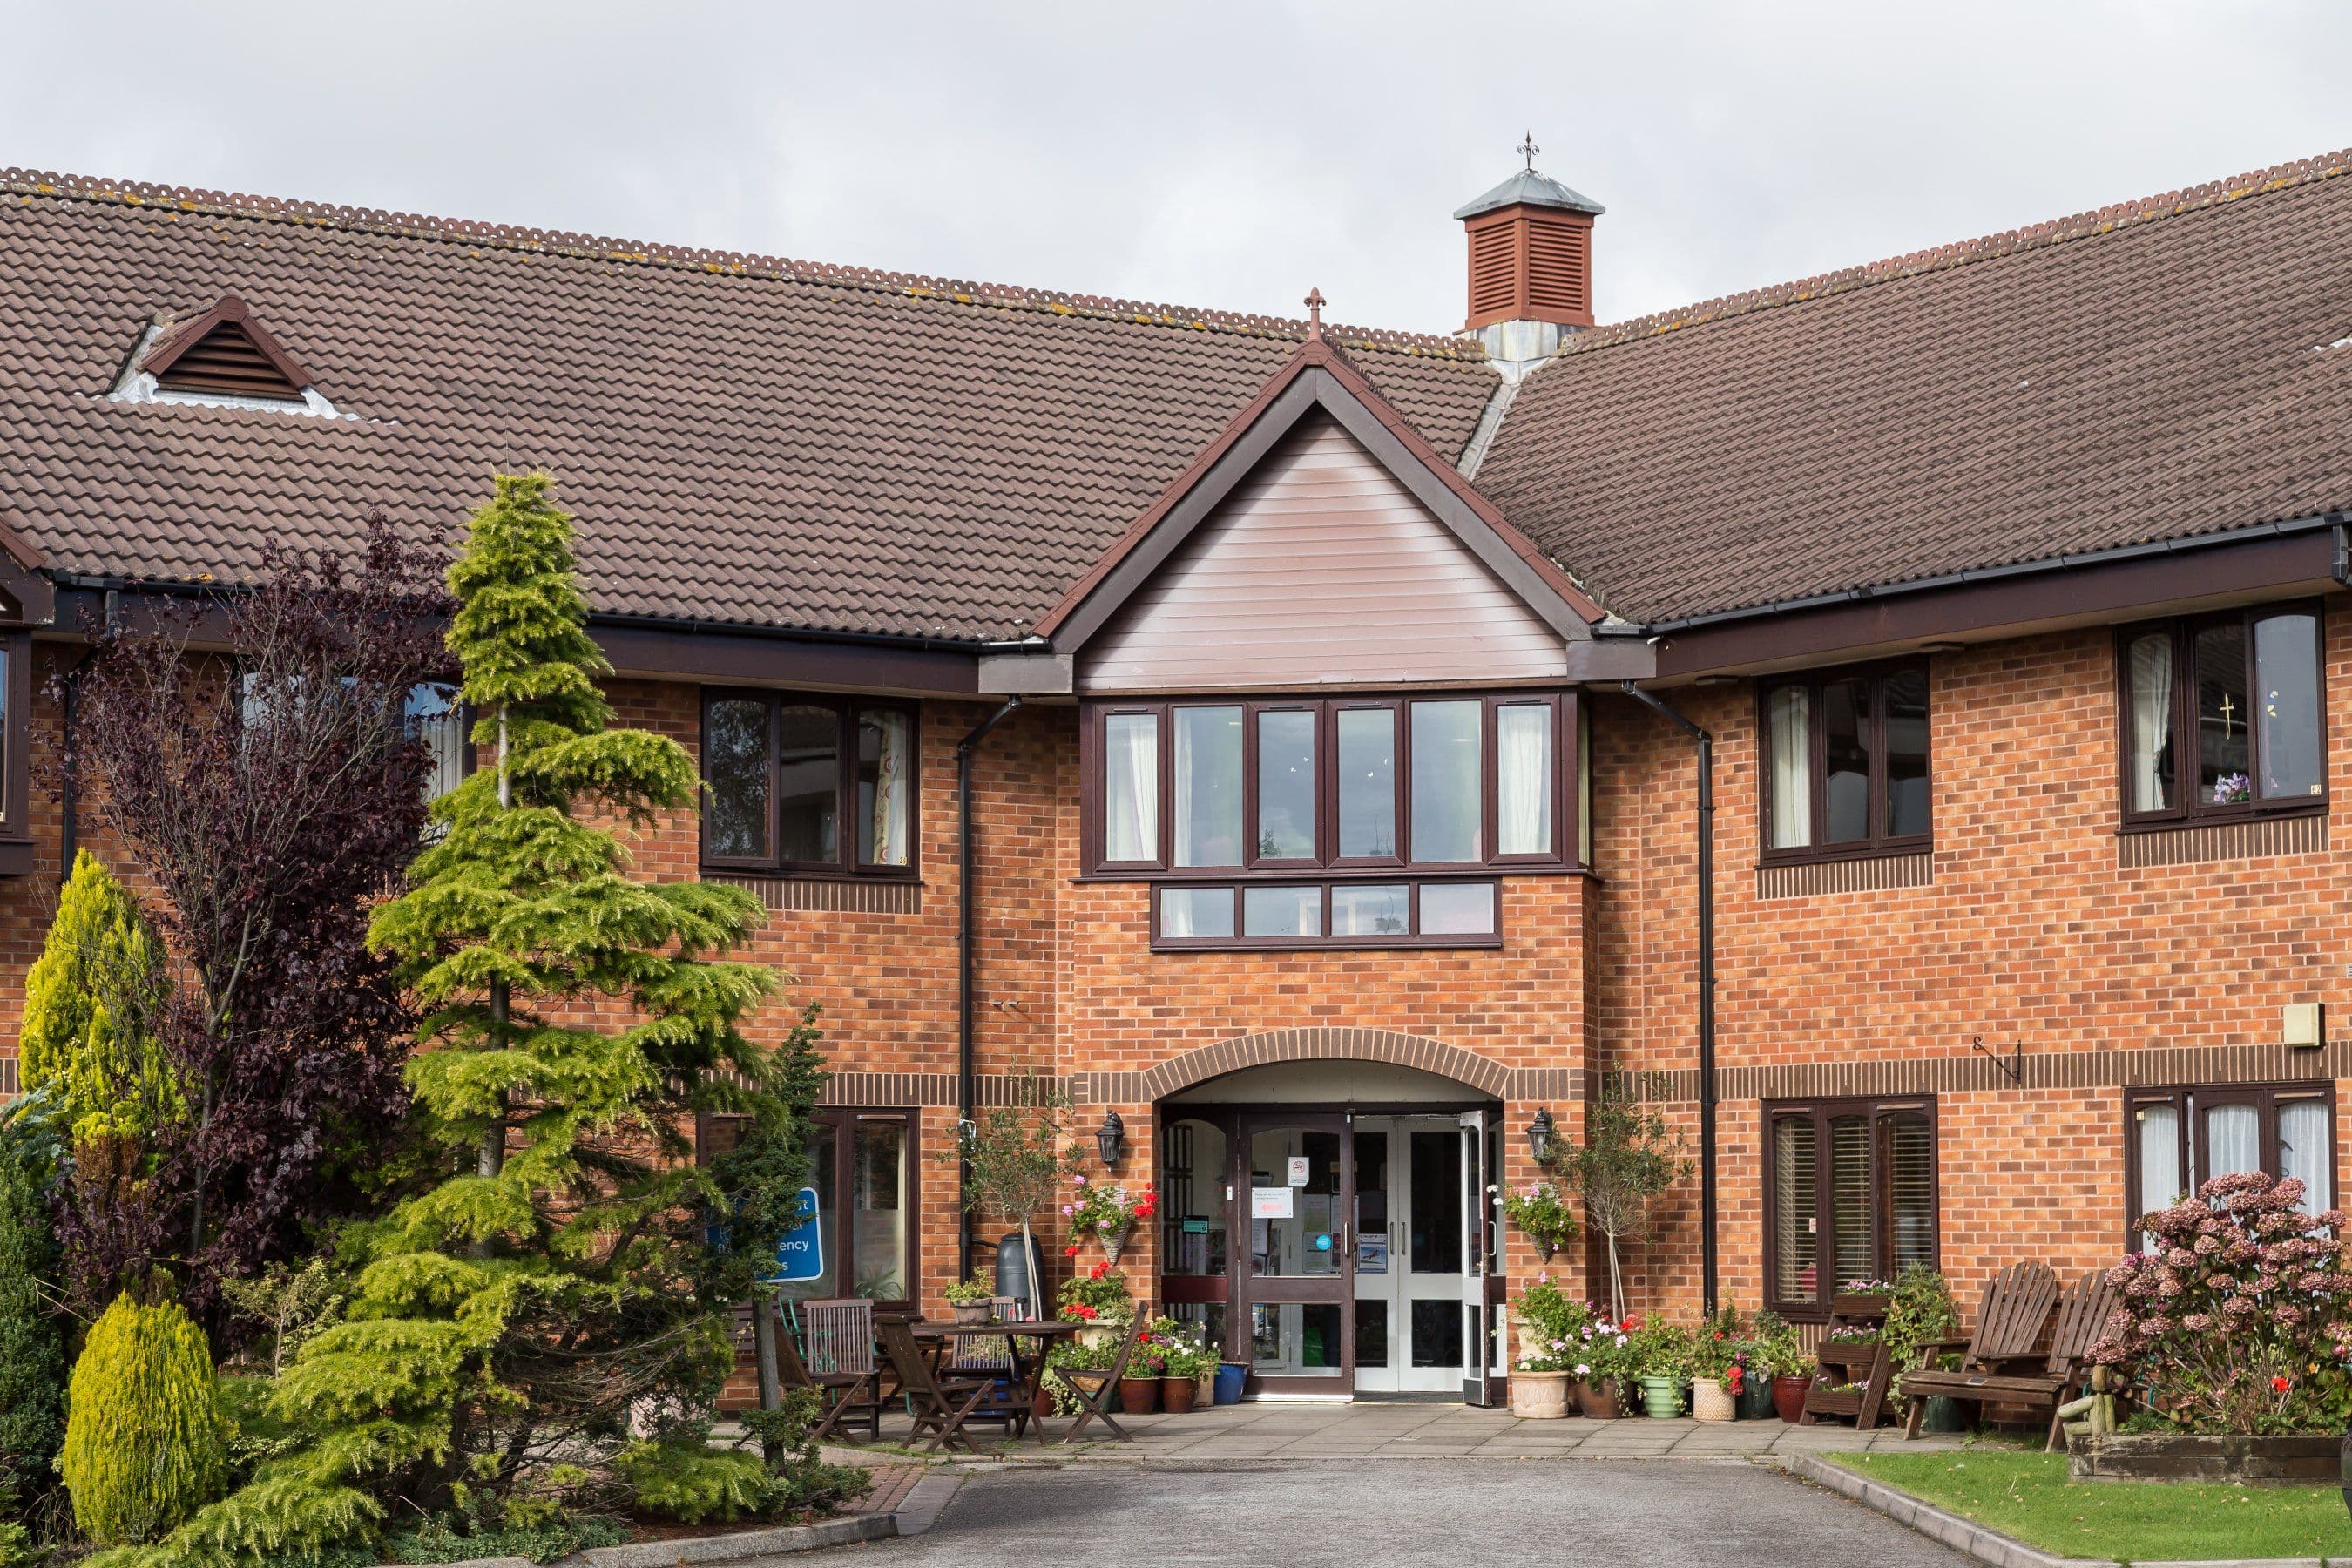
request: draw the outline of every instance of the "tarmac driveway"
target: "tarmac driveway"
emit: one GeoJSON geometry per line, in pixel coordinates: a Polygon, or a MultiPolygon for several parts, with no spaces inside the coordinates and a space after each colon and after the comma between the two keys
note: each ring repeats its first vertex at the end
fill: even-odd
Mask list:
{"type": "Polygon", "coordinates": [[[1107,1464],[979,1470],[969,1478],[931,1530],[920,1536],[841,1549],[840,1561],[974,1565],[1277,1564],[1277,1568],[1359,1568],[1365,1564],[1523,1562],[1644,1568],[1720,1563],[1748,1568],[1822,1568],[1825,1563],[1956,1565],[1969,1561],[1883,1517],[1749,1461],[1686,1459],[1362,1459],[1349,1461],[1136,1466],[1107,1464]]]}

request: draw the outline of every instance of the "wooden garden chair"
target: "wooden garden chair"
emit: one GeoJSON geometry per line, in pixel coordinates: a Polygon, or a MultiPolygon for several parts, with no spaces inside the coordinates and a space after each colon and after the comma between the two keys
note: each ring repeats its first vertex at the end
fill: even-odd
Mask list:
{"type": "Polygon", "coordinates": [[[804,1340],[803,1369],[819,1387],[837,1387],[846,1391],[815,1435],[824,1436],[847,1409],[872,1406],[871,1429],[878,1439],[881,1402],[880,1370],[876,1360],[874,1304],[869,1299],[853,1298],[804,1300],[798,1305],[804,1340]]]}
{"type": "Polygon", "coordinates": [[[818,1394],[822,1415],[811,1436],[819,1443],[837,1436],[845,1441],[847,1434],[838,1431],[845,1417],[862,1412],[869,1429],[868,1441],[878,1441],[883,1404],[877,1370],[872,1363],[870,1344],[864,1371],[813,1372],[803,1357],[790,1324],[780,1321],[775,1338],[779,1382],[784,1388],[806,1389],[818,1394]]]}
{"type": "Polygon", "coordinates": [[[2014,1264],[1988,1284],[1973,1333],[1967,1340],[1948,1339],[1926,1345],[1921,1366],[1902,1373],[1902,1394],[1907,1405],[1906,1439],[1916,1436],[1927,1397],[1945,1396],[1983,1404],[2017,1402],[2039,1405],[2050,1391],[2079,1374],[2079,1363],[2105,1320],[2106,1297],[2094,1274],[2069,1292],[2068,1317],[2046,1352],[2042,1338],[2058,1295],[2057,1279],[2046,1265],[2030,1261],[2014,1264]],[[1961,1368],[1946,1372],[1934,1364],[1948,1352],[1966,1346],[1961,1368]],[[2039,1373],[2019,1364],[2038,1361],[2043,1363],[2039,1373]]]}
{"type": "Polygon", "coordinates": [[[1054,1373],[1077,1392],[1083,1408],[1062,1441],[1073,1444],[1091,1422],[1099,1418],[1121,1442],[1131,1442],[1135,1439],[1112,1416],[1111,1406],[1118,1396],[1119,1384],[1144,1331],[1148,1318],[1139,1302],[1128,1333],[1108,1369],[1100,1371],[1057,1368],[1054,1373]]]}
{"type": "Polygon", "coordinates": [[[879,1327],[884,1352],[898,1378],[914,1423],[908,1443],[920,1439],[928,1431],[935,1434],[924,1451],[935,1452],[944,1446],[955,1445],[973,1453],[978,1449],[962,1429],[993,1384],[993,1379],[942,1377],[933,1372],[906,1321],[884,1321],[879,1327]]]}
{"type": "MultiPolygon", "coordinates": [[[[1010,1337],[955,1338],[947,1373],[953,1378],[986,1378],[992,1384],[972,1419],[1006,1422],[1016,1437],[1024,1433],[1032,1414],[1010,1337]]],[[[1018,1308],[1015,1298],[1000,1296],[988,1299],[992,1321],[1014,1321],[1018,1308]]]]}

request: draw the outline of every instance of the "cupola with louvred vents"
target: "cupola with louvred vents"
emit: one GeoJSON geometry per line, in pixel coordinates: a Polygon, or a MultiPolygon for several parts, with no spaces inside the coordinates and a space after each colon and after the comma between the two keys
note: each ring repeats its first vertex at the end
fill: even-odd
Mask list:
{"type": "Polygon", "coordinates": [[[1454,216],[1465,223],[1468,240],[1468,315],[1465,331],[1476,331],[1499,322],[1531,321],[1567,327],[1592,326],[1591,242],[1593,219],[1605,210],[1599,204],[1534,170],[1532,140],[1522,147],[1528,166],[1455,212],[1454,216]]]}

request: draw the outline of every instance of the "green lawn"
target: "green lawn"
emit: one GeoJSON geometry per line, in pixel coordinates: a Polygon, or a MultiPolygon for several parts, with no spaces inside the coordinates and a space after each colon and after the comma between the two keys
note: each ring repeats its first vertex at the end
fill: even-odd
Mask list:
{"type": "Polygon", "coordinates": [[[2042,1549],[2072,1557],[2148,1561],[2314,1556],[2352,1560],[2352,1519],[2338,1490],[2331,1487],[2242,1487],[2208,1483],[2067,1482],[2065,1456],[1972,1448],[1956,1453],[1825,1455],[1846,1468],[2042,1549]]]}

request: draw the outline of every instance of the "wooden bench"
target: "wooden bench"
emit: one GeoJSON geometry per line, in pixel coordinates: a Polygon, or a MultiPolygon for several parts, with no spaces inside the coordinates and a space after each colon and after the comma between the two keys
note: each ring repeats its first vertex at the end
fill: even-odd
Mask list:
{"type": "Polygon", "coordinates": [[[2012,1265],[1988,1286],[1974,1334],[1966,1342],[1948,1341],[1927,1345],[1921,1367],[1902,1373],[1902,1395],[1907,1406],[1906,1439],[1917,1436],[1927,1398],[1938,1396],[1970,1401],[1980,1408],[1989,1404],[2014,1404],[2050,1408],[2052,1415],[2047,1448],[2055,1449],[2059,1429],[2056,1410],[2073,1397],[2084,1374],[2082,1361],[2100,1333],[2113,1305],[2113,1289],[2098,1271],[2085,1276],[2068,1290],[2046,1351],[2041,1338],[2058,1296],[2056,1278],[2044,1264],[2028,1262],[2012,1265]],[[1960,1369],[1948,1372],[1933,1365],[1941,1354],[1965,1342],[1967,1349],[1960,1369]],[[2038,1362],[2039,1369],[2021,1364],[2038,1362]]]}

